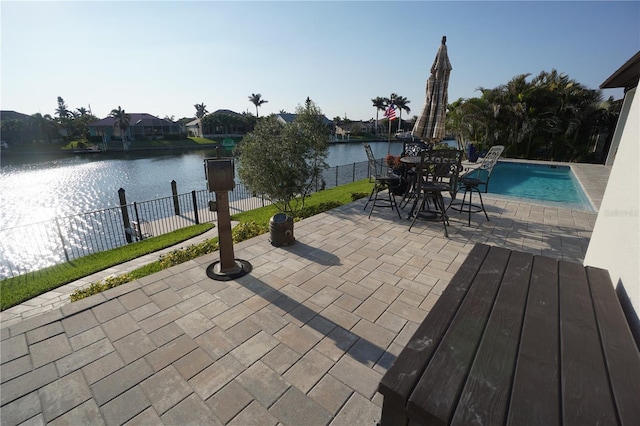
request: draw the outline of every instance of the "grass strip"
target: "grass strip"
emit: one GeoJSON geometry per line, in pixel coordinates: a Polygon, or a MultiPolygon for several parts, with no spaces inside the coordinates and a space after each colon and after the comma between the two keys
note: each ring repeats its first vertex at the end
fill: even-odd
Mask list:
{"type": "Polygon", "coordinates": [[[51,290],[84,277],[108,268],[139,257],[171,246],[199,235],[214,227],[212,223],[206,223],[192,226],[175,231],[171,233],[151,238],[132,244],[79,258],[69,262],[45,268],[41,270],[0,281],[0,310],[4,310],[51,290]]]}
{"type": "MultiPolygon", "coordinates": [[[[355,194],[358,198],[364,195],[368,196],[371,191],[373,184],[367,179],[343,185],[311,194],[305,201],[305,209],[313,209],[325,203],[337,202],[340,206],[354,201],[353,195],[355,194]]],[[[241,222],[252,222],[268,224],[271,217],[280,211],[275,206],[270,205],[264,207],[232,215],[232,219],[241,222]]]]}

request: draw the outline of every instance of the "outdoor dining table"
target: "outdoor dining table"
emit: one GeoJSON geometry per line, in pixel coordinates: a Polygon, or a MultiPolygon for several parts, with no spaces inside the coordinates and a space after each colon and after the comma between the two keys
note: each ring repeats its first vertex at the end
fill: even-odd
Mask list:
{"type": "Polygon", "coordinates": [[[406,164],[408,164],[414,166],[414,167],[420,164],[421,158],[420,156],[406,156],[400,158],[400,161],[406,164]]]}
{"type": "MultiPolygon", "coordinates": [[[[416,169],[420,166],[422,160],[421,156],[409,156],[401,157],[400,161],[412,168],[416,172],[411,174],[412,177],[407,188],[408,193],[405,197],[411,194],[415,194],[410,197],[417,196],[415,193],[420,189],[416,187],[419,174],[416,169]]],[[[423,169],[426,171],[426,179],[433,179],[432,171],[435,164],[439,164],[441,161],[435,161],[435,157],[430,155],[426,155],[422,164],[423,169]]],[[[443,212],[427,210],[418,213],[422,218],[433,219],[437,219],[439,214],[445,214],[443,212]]],[[[414,202],[408,218],[411,218],[414,212],[416,206],[414,202]]]]}
{"type": "Polygon", "coordinates": [[[414,167],[420,164],[420,156],[418,155],[415,156],[401,157],[400,156],[400,161],[406,164],[408,164],[414,167]]]}

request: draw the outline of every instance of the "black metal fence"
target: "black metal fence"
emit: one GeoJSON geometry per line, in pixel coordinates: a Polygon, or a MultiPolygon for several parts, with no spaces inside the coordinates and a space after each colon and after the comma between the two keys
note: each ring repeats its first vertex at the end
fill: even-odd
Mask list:
{"type": "MultiPolygon", "coordinates": [[[[209,201],[215,200],[215,194],[202,190],[147,201],[128,203],[119,206],[51,220],[0,230],[0,280],[24,274],[92,254],[119,247],[151,237],[166,234],[191,225],[217,221],[217,214],[209,210],[209,201]]],[[[315,190],[326,189],[368,178],[368,162],[361,162],[326,169],[320,179],[315,184],[315,190]]],[[[235,189],[229,193],[230,214],[251,210],[271,204],[269,200],[251,193],[241,183],[237,183],[235,189]]]]}

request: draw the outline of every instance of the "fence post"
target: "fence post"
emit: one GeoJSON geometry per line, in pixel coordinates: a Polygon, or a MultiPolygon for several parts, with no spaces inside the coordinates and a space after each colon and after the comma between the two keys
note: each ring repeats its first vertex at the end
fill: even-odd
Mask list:
{"type": "Polygon", "coordinates": [[[177,190],[177,184],[175,180],[171,180],[171,187],[173,199],[174,211],[176,216],[180,215],[180,211],[178,195],[177,190]]]}
{"type": "Polygon", "coordinates": [[[337,187],[338,185],[338,176],[339,166],[336,166],[336,182],[335,186],[337,187]]]}
{"type": "Polygon", "coordinates": [[[121,213],[122,213],[125,236],[127,243],[132,243],[132,238],[130,230],[131,230],[131,226],[128,212],[127,207],[126,196],[125,191],[122,187],[118,190],[118,194],[120,203],[121,213]]]}
{"type": "Polygon", "coordinates": [[[194,190],[192,190],[192,195],[193,207],[194,211],[195,223],[197,224],[201,223],[199,221],[198,208],[197,204],[196,191],[194,190]]]}
{"type": "Polygon", "coordinates": [[[356,169],[356,164],[354,161],[353,166],[352,179],[352,183],[356,182],[355,181],[356,169]]]}
{"type": "MultiPolygon", "coordinates": [[[[142,240],[143,238],[142,228],[142,224],[140,220],[138,211],[137,204],[135,201],[133,204],[134,208],[134,212],[136,217],[136,221],[138,225],[137,228],[137,236],[136,234],[137,239],[142,240]]],[[[135,227],[134,230],[135,232],[135,227]]]]}
{"type": "Polygon", "coordinates": [[[68,253],[66,248],[65,245],[63,237],[58,220],[58,218],[55,219],[55,220],[59,237],[61,241],[62,246],[66,260],[68,263],[70,261],[68,253]]]}

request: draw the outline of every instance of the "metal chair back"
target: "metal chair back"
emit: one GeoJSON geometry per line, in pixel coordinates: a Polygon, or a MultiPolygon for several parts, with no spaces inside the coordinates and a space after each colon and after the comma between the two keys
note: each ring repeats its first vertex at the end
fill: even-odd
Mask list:
{"type": "Polygon", "coordinates": [[[368,161],[369,173],[369,177],[377,178],[379,175],[377,163],[372,151],[370,145],[365,143],[364,146],[367,155],[368,161]]]}
{"type": "Polygon", "coordinates": [[[500,145],[496,145],[491,147],[484,157],[479,167],[464,175],[463,178],[473,178],[479,180],[475,185],[483,185],[485,194],[488,190],[488,186],[491,174],[501,155],[504,150],[504,146],[500,145]]]}
{"type": "Polygon", "coordinates": [[[429,146],[426,143],[418,141],[419,142],[403,142],[403,150],[402,157],[415,157],[419,156],[421,152],[429,150],[429,146]]]}
{"type": "Polygon", "coordinates": [[[490,175],[499,158],[504,150],[504,146],[500,145],[496,145],[491,147],[481,162],[480,169],[487,170],[490,175]]]}

